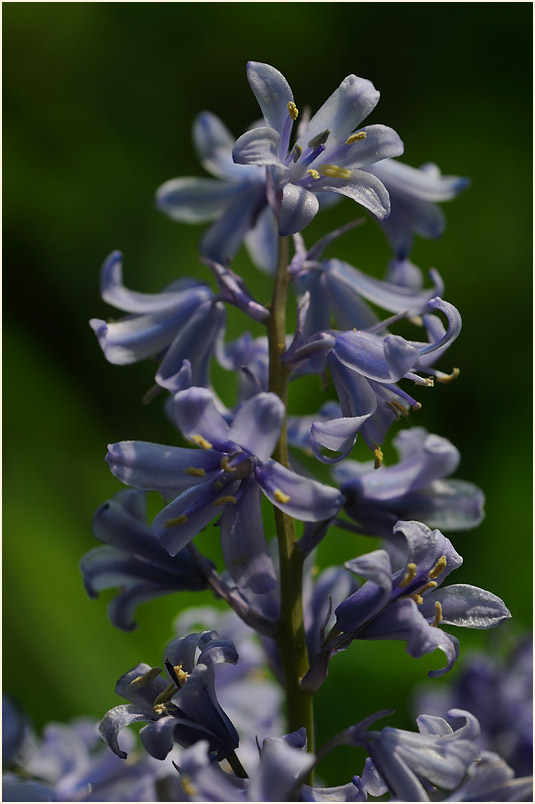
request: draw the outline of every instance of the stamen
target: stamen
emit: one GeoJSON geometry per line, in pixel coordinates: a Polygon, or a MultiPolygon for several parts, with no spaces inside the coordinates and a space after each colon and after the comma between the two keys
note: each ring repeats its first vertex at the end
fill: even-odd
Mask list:
{"type": "Polygon", "coordinates": [[[195,467],[189,467],[185,469],[185,474],[197,477],[203,477],[206,475],[206,471],[204,469],[195,467]]]}
{"type": "Polygon", "coordinates": [[[197,790],[191,779],[187,774],[181,773],[179,779],[179,781],[185,792],[189,796],[194,798],[197,794],[197,790]]]}
{"type": "Polygon", "coordinates": [[[140,688],[145,686],[162,672],[162,670],[160,667],[156,667],[150,669],[143,674],[134,679],[130,684],[140,688]]]}
{"type": "Polygon", "coordinates": [[[416,576],[417,569],[417,565],[410,561],[407,565],[407,573],[399,584],[399,588],[404,588],[412,582],[416,576]]]}
{"type": "Polygon", "coordinates": [[[418,605],[422,605],[423,601],[423,597],[419,594],[415,593],[409,596],[409,597],[414,600],[417,604],[418,605]]]}
{"type": "Polygon", "coordinates": [[[366,132],[364,131],[360,131],[362,132],[357,132],[353,134],[346,140],[346,144],[350,145],[358,141],[362,140],[366,138],[366,132]]]}
{"type": "Polygon", "coordinates": [[[395,416],[395,420],[399,421],[401,417],[406,417],[409,415],[409,411],[405,407],[405,406],[395,399],[385,401],[384,405],[392,410],[395,416]]]}
{"type": "Polygon", "coordinates": [[[432,377],[426,377],[428,378],[423,378],[425,383],[427,386],[428,387],[434,387],[434,378],[432,377]]]}
{"type": "Polygon", "coordinates": [[[315,136],[308,142],[308,147],[314,149],[315,149],[324,144],[327,140],[330,134],[330,130],[326,129],[315,136]]]}
{"type": "Polygon", "coordinates": [[[228,458],[229,457],[225,456],[221,459],[220,466],[224,471],[231,473],[230,472],[236,471],[235,468],[231,467],[229,463],[228,458]]]}
{"type": "Polygon", "coordinates": [[[435,601],[435,617],[433,621],[433,622],[429,624],[433,627],[437,627],[440,623],[442,620],[442,607],[440,602],[439,601],[435,601]]]}
{"type": "Polygon", "coordinates": [[[290,101],[287,105],[288,110],[290,117],[292,120],[296,120],[299,114],[298,108],[294,102],[290,101]]]}
{"type": "Polygon", "coordinates": [[[217,498],[214,502],[215,505],[222,505],[227,503],[231,503],[235,504],[237,503],[237,499],[235,496],[229,495],[228,496],[224,496],[217,498]]]}
{"type": "Polygon", "coordinates": [[[320,179],[320,175],[318,171],[314,169],[311,169],[307,170],[307,175],[310,175],[314,180],[318,180],[320,179]]]}
{"type": "Polygon", "coordinates": [[[349,179],[352,175],[352,171],[350,169],[346,169],[342,168],[337,165],[333,164],[324,164],[319,167],[319,172],[323,175],[333,178],[349,179]]]}
{"type": "Polygon", "coordinates": [[[435,578],[439,576],[447,566],[447,560],[445,554],[439,558],[437,562],[433,568],[429,573],[429,578],[435,578]]]}
{"type": "Polygon", "coordinates": [[[174,673],[179,684],[179,687],[182,687],[186,682],[189,676],[187,672],[182,670],[182,662],[178,665],[173,667],[174,673]]]}
{"type": "Polygon", "coordinates": [[[177,688],[174,683],[170,683],[156,698],[153,705],[154,709],[161,704],[165,704],[176,694],[177,688]]]}
{"type": "Polygon", "coordinates": [[[428,589],[437,587],[438,585],[436,581],[430,581],[424,585],[420,590],[419,588],[419,593],[423,595],[428,589]]]}
{"type": "Polygon", "coordinates": [[[298,161],[302,154],[303,150],[301,146],[297,144],[295,144],[292,152],[293,156],[293,162],[295,163],[298,161]]]}
{"type": "Polygon", "coordinates": [[[280,503],[286,503],[290,501],[290,496],[286,494],[279,489],[275,489],[274,494],[275,499],[280,503]]]}
{"type": "Polygon", "coordinates": [[[375,457],[374,469],[377,469],[381,467],[383,463],[383,453],[380,446],[376,444],[373,450],[373,453],[375,457]]]}
{"type": "Polygon", "coordinates": [[[188,518],[185,514],[182,514],[177,517],[169,519],[164,523],[164,528],[169,528],[181,525],[187,522],[188,518]]]}
{"type": "Polygon", "coordinates": [[[218,480],[213,483],[213,488],[217,490],[218,490],[222,489],[224,484],[219,480],[218,480]]]}
{"type": "Polygon", "coordinates": [[[436,377],[436,381],[440,383],[446,384],[458,378],[460,373],[460,368],[453,368],[452,374],[437,373],[436,377]]]}
{"type": "Polygon", "coordinates": [[[153,706],[153,708],[156,714],[163,714],[165,711],[165,705],[163,704],[158,704],[153,706]]]}
{"type": "Polygon", "coordinates": [[[191,440],[197,444],[204,449],[211,449],[213,445],[201,435],[197,434],[191,435],[191,440]]]}

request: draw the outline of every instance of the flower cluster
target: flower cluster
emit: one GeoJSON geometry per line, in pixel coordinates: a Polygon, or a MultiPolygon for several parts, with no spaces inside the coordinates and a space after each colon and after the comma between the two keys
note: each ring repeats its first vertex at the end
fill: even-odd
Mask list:
{"type": "Polygon", "coordinates": [[[185,222],[213,221],[201,239],[200,256],[213,282],[178,276],[160,293],[138,293],[123,285],[121,253],[113,252],[104,262],[101,279],[102,298],[127,316],[111,321],[90,321],[106,360],[115,364],[156,361],[155,384],[144,401],[164,393],[166,414],[177,432],[177,444],[127,440],[109,445],[106,461],[114,477],[128,487],[97,509],[93,532],[101,543],[82,558],[80,567],[89,596],[116,588],[108,609],[111,624],[126,631],[135,628],[136,607],[160,595],[211,590],[228,611],[203,607],[182,612],[160,666],[141,662],[118,679],[115,692],[125,700],[106,713],[97,728],[108,748],[96,749],[94,724],[51,725],[28,754],[21,715],[8,703],[7,752],[13,763],[4,781],[4,800],[32,800],[368,801],[380,796],[402,801],[527,800],[532,786],[524,764],[518,777],[493,745],[478,742],[485,711],[473,712],[471,693],[448,711],[448,718],[428,713],[417,717],[418,732],[373,724],[391,712],[370,713],[317,748],[314,744],[313,700],[327,676],[332,657],[367,640],[402,640],[412,658],[441,650],[447,662],[430,676],[446,675],[459,657],[459,640],[444,627],[490,629],[512,616],[503,601],[491,592],[469,584],[445,582],[463,560],[445,533],[473,528],[483,519],[483,494],[472,482],[449,478],[459,467],[459,451],[447,440],[420,427],[401,429],[399,421],[420,408],[435,384],[447,384],[460,374],[445,354],[461,332],[461,314],[446,296],[442,275],[431,269],[428,281],[409,259],[414,235],[439,237],[445,220],[437,203],[456,197],[468,181],[441,174],[435,164],[416,169],[398,161],[404,143],[393,129],[381,124],[361,125],[378,104],[379,94],[370,81],[350,74],[313,116],[300,108],[285,77],[271,65],[249,62],[246,75],[263,118],[236,140],[215,116],[204,111],[194,123],[194,141],[202,163],[214,178],[180,178],[166,182],[157,192],[157,206],[172,219],[185,222]],[[348,197],[379,221],[393,254],[384,279],[373,278],[351,264],[323,254],[360,221],[344,226],[307,248],[302,232],[323,207],[348,197]],[[334,526],[383,540],[376,549],[320,572],[315,563],[317,545],[334,537],[334,526]],[[341,744],[365,748],[364,767],[338,787],[325,787],[314,781],[315,767],[341,744]],[[231,265],[243,241],[256,265],[274,276],[271,303],[260,303],[231,265]],[[288,410],[288,385],[312,374],[320,375],[329,392],[304,416],[288,410]],[[238,376],[235,397],[226,405],[211,381],[213,363],[238,376]],[[253,330],[228,341],[225,317],[236,307],[250,319],[253,330]],[[386,466],[382,448],[392,431],[400,461],[386,466]],[[147,495],[158,492],[160,512],[147,522],[147,495]],[[285,326],[288,301],[293,298],[297,323],[292,333],[285,326]],[[360,435],[371,460],[349,458],[360,435]],[[206,548],[216,527],[222,550],[206,548]],[[312,455],[306,467],[289,447],[312,455]],[[141,723],[139,747],[128,727],[141,723]]]}

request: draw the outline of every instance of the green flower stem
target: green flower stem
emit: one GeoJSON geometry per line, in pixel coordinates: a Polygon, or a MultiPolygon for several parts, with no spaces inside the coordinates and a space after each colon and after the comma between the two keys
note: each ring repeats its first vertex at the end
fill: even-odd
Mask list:
{"type": "MultiPolygon", "coordinates": [[[[309,667],[303,618],[302,591],[304,557],[297,545],[294,520],[274,506],[275,519],[279,550],[281,595],[281,615],[277,639],[284,674],[289,730],[294,731],[304,726],[307,732],[308,750],[314,751],[313,695],[302,690],[299,684],[309,667]]],[[[286,305],[289,280],[288,269],[288,239],[281,237],[279,241],[278,265],[267,327],[269,347],[269,390],[277,394],[286,406],[288,386],[288,370],[280,359],[286,348],[286,305]]],[[[272,457],[283,465],[288,466],[287,430],[285,417],[279,441],[272,457]]]]}

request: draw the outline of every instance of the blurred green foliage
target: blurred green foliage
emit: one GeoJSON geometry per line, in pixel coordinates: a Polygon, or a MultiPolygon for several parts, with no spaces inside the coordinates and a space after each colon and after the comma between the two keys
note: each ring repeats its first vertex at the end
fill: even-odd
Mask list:
{"type": "MultiPolygon", "coordinates": [[[[152,382],[151,365],[118,368],[106,364],[86,320],[111,313],[98,296],[99,265],[114,247],[125,252],[125,283],[138,290],[155,291],[178,275],[207,275],[195,256],[201,228],[172,223],[153,208],[153,193],[161,182],[177,175],[203,175],[190,140],[194,116],[205,108],[220,116],[237,137],[259,113],[244,76],[247,59],[271,62],[287,76],[299,106],[320,104],[349,72],[370,78],[383,93],[370,121],[392,125],[406,142],[405,161],[414,165],[436,160],[444,173],[471,176],[473,188],[445,208],[449,227],[439,243],[417,240],[412,259],[423,268],[437,267],[446,281],[446,298],[461,309],[465,330],[441,365],[462,367],[457,383],[422,393],[423,409],[411,420],[453,440],[463,455],[459,477],[476,482],[487,494],[487,519],[475,532],[454,535],[454,543],[466,562],[453,580],[483,586],[502,596],[514,614],[512,624],[494,633],[458,633],[463,651],[470,645],[498,647],[531,623],[530,317],[531,313],[531,3],[16,3],[3,6],[4,58],[4,689],[17,696],[36,724],[87,714],[97,717],[117,702],[113,689],[117,676],[139,661],[159,663],[177,608],[211,601],[210,593],[163,599],[141,608],[135,634],[117,633],[106,620],[106,594],[97,603],[86,598],[77,566],[80,556],[94,545],[90,524],[93,511],[119,488],[103,463],[106,443],[130,437],[172,444],[177,436],[162,413],[160,400],[145,408],[139,401],[152,382]]],[[[400,643],[357,643],[333,661],[330,676],[316,699],[320,740],[377,709],[396,708],[395,723],[408,725],[411,688],[441,662],[438,654],[415,662],[400,643]]],[[[375,222],[370,221],[338,242],[337,256],[379,277],[384,272],[390,251],[375,222]]],[[[321,546],[318,559],[324,567],[373,548],[377,542],[336,531],[321,546]]],[[[347,201],[317,218],[305,233],[308,244],[361,211],[347,201]]],[[[344,748],[324,771],[327,781],[340,783],[360,770],[361,760],[344,748]]],[[[261,301],[269,298],[269,284],[240,252],[234,266],[261,301]]],[[[310,411],[310,381],[292,389],[294,411],[310,411]]],[[[241,313],[230,314],[229,337],[246,327],[260,333],[241,313]]],[[[211,526],[203,537],[203,545],[217,538],[211,526]]]]}

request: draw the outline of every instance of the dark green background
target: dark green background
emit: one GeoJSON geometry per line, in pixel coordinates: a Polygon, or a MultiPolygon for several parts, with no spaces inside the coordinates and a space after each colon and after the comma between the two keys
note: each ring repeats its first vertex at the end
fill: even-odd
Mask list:
{"type": "MultiPolygon", "coordinates": [[[[203,228],[173,223],[153,209],[153,193],[161,182],[177,175],[203,175],[192,148],[190,132],[195,114],[207,108],[222,118],[237,137],[259,113],[244,73],[248,59],[274,63],[290,81],[298,106],[317,108],[349,72],[370,78],[383,95],[369,121],[392,125],[405,141],[405,161],[414,165],[435,160],[445,173],[471,176],[473,188],[445,207],[449,227],[440,242],[417,241],[412,259],[423,268],[437,267],[446,281],[446,298],[461,309],[465,329],[440,366],[461,366],[461,377],[454,385],[416,392],[425,407],[411,421],[451,439],[463,452],[459,477],[478,483],[487,493],[487,518],[478,530],[452,537],[466,563],[452,580],[484,586],[504,598],[515,617],[511,625],[492,635],[493,651],[531,621],[531,203],[531,3],[43,3],[3,5],[4,55],[4,688],[17,696],[36,723],[84,714],[99,716],[117,701],[112,690],[118,676],[140,660],[158,664],[179,606],[210,600],[210,595],[168,598],[141,608],[135,634],[117,633],[106,620],[105,598],[93,603],[86,597],[77,566],[80,555],[95,545],[89,526],[93,511],[119,488],[103,462],[107,442],[134,438],[171,443],[176,437],[156,401],[147,409],[139,400],[152,381],[151,365],[117,368],[106,363],[86,320],[111,314],[98,295],[99,265],[113,248],[124,251],[126,285],[153,292],[180,274],[206,275],[196,259],[196,244],[203,228]]],[[[318,696],[319,733],[323,738],[380,708],[397,708],[393,723],[406,723],[411,687],[441,662],[438,654],[417,662],[405,653],[404,644],[357,643],[333,661],[330,677],[318,696]]],[[[377,225],[371,221],[339,242],[336,255],[380,277],[390,251],[377,225]]],[[[335,532],[321,548],[322,565],[343,561],[376,544],[335,532]]],[[[313,222],[306,234],[307,242],[361,213],[348,199],[313,222]]],[[[269,298],[269,284],[241,253],[235,265],[261,300],[269,298]]],[[[344,782],[361,767],[351,752],[339,752],[340,771],[326,769],[331,782],[344,782]]],[[[486,644],[489,633],[458,633],[463,647],[486,644]]],[[[293,391],[294,410],[307,410],[308,384],[293,391]]],[[[230,315],[230,335],[250,326],[242,314],[230,315]]]]}

